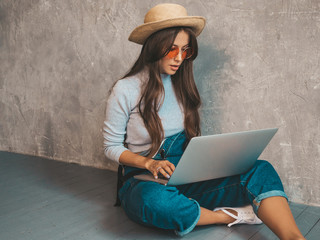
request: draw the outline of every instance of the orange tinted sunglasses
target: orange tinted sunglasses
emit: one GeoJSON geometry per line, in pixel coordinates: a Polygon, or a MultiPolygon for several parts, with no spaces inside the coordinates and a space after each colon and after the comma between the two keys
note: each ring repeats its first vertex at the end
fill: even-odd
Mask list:
{"type": "MultiPolygon", "coordinates": [[[[182,60],[191,58],[193,54],[193,49],[191,47],[187,47],[187,48],[181,50],[181,56],[182,60]]],[[[169,52],[168,52],[166,56],[168,56],[170,58],[175,58],[179,53],[180,52],[179,47],[175,46],[172,46],[172,47],[169,52]]]]}

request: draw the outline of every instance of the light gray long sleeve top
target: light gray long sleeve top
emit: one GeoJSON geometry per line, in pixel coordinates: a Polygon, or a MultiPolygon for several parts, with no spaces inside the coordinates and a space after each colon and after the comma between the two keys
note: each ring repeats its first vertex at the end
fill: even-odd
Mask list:
{"type": "MultiPolygon", "coordinates": [[[[147,152],[151,145],[151,139],[139,113],[138,105],[141,95],[142,90],[148,76],[145,72],[142,72],[137,75],[125,78],[118,81],[113,88],[107,102],[106,115],[103,128],[104,144],[104,151],[107,158],[119,163],[119,157],[125,150],[129,150],[135,153],[147,152]]],[[[169,137],[183,130],[184,128],[184,114],[182,108],[178,102],[175,95],[170,75],[161,74],[165,93],[164,100],[158,114],[161,120],[164,131],[165,137],[169,137]]]]}

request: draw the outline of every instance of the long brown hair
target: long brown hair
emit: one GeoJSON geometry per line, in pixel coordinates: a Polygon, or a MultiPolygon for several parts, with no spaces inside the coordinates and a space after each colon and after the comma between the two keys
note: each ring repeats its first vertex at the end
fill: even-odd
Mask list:
{"type": "Polygon", "coordinates": [[[201,104],[200,96],[195,83],[193,75],[193,60],[197,57],[198,51],[198,47],[196,38],[193,32],[190,28],[180,27],[174,27],[161,30],[151,35],[146,41],[143,46],[139,57],[129,72],[124,77],[132,76],[138,73],[147,67],[149,74],[149,78],[142,92],[138,105],[140,114],[144,122],[146,128],[150,136],[152,143],[149,154],[150,157],[155,154],[164,137],[164,132],[158,112],[162,104],[164,93],[164,89],[161,78],[159,60],[165,56],[170,50],[178,33],[181,31],[185,31],[189,36],[189,45],[193,50],[193,54],[191,58],[184,60],[175,74],[171,76],[174,89],[178,102],[183,106],[184,116],[184,124],[186,135],[189,141],[192,137],[200,135],[200,119],[198,111],[201,104]]]}

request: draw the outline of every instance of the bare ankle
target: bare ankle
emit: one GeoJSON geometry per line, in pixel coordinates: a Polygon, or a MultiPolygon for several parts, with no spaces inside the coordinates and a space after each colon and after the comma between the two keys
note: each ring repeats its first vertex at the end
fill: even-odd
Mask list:
{"type": "MultiPolygon", "coordinates": [[[[221,210],[219,210],[214,213],[217,213],[217,217],[219,221],[218,224],[228,224],[234,222],[235,220],[234,218],[228,215],[221,210]]],[[[234,210],[235,214],[236,216],[237,214],[234,210]]]]}

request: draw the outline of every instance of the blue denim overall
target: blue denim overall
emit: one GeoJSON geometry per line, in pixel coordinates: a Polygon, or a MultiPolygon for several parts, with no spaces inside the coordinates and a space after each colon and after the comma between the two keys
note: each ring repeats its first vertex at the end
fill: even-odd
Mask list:
{"type": "MultiPolygon", "coordinates": [[[[176,186],[166,186],[153,182],[143,181],[132,178],[128,179],[120,190],[119,193],[121,204],[129,218],[144,225],[174,230],[177,235],[182,236],[192,231],[196,225],[200,217],[200,206],[212,210],[217,207],[237,207],[251,204],[257,214],[261,200],[274,196],[281,196],[286,198],[280,178],[270,163],[259,159],[254,166],[244,174],[194,183],[176,186]]],[[[158,160],[162,159],[162,155],[176,166],[182,155],[187,140],[184,131],[175,135],[165,139],[154,159],[158,160]]],[[[125,166],[125,174],[138,168],[125,166]]]]}

